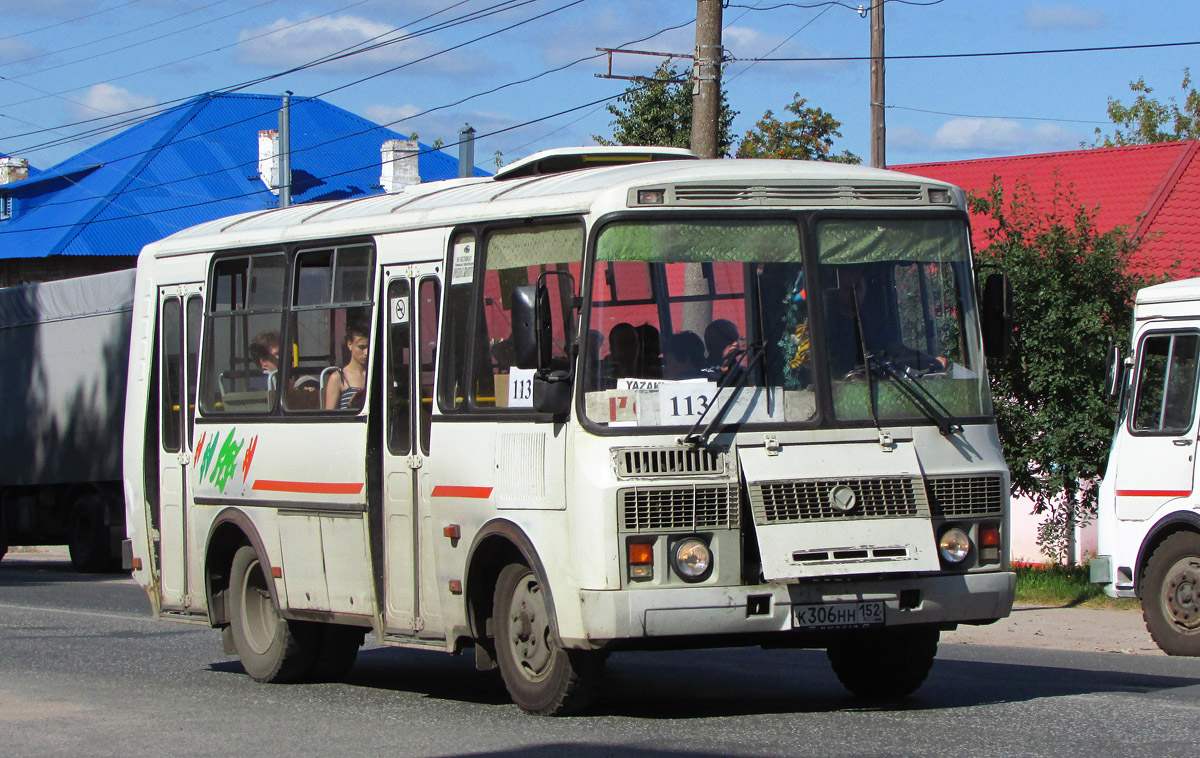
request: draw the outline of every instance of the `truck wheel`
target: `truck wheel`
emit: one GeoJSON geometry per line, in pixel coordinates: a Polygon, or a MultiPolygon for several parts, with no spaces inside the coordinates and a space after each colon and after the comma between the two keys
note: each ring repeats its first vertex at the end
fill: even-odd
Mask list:
{"type": "Polygon", "coordinates": [[[234,646],[246,672],[258,682],[288,683],[306,680],[313,670],[319,642],[319,626],[281,618],[272,600],[268,581],[261,562],[254,548],[248,545],[237,549],[230,570],[231,591],[230,623],[234,646]]]}
{"type": "Polygon", "coordinates": [[[910,694],[920,687],[931,669],[936,653],[940,634],[938,630],[922,629],[901,629],[878,632],[867,632],[848,634],[831,643],[827,649],[827,655],[838,678],[847,689],[859,698],[880,701],[897,700],[910,694]]]}
{"type": "Polygon", "coordinates": [[[495,636],[496,657],[504,683],[515,704],[528,713],[539,715],[561,715],[580,712],[589,703],[602,669],[602,657],[597,653],[564,649],[554,635],[542,585],[535,573],[524,564],[515,563],[507,565],[500,573],[495,590],[493,627],[495,636]]]}
{"type": "Polygon", "coordinates": [[[311,680],[317,682],[339,682],[344,680],[353,666],[360,648],[364,640],[365,628],[332,624],[320,624],[318,645],[311,680]]]}
{"type": "Polygon", "coordinates": [[[1188,656],[1200,656],[1200,535],[1189,532],[1180,532],[1170,536],[1157,547],[1148,561],[1142,589],[1143,617],[1151,636],[1161,649],[1169,655],[1188,656]]]}
{"type": "Polygon", "coordinates": [[[99,494],[89,493],[77,497],[71,508],[68,523],[68,547],[73,567],[79,572],[97,572],[106,571],[112,568],[113,560],[109,548],[109,527],[105,524],[104,503],[99,494]]]}

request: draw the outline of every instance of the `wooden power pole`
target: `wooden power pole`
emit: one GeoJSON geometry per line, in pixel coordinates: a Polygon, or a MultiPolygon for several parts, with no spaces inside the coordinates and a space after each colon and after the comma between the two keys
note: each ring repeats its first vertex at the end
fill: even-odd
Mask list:
{"type": "Polygon", "coordinates": [[[871,166],[878,168],[886,168],[885,79],[884,50],[884,0],[872,0],[870,12],[871,36],[871,91],[870,95],[871,117],[870,123],[871,155],[871,166]]]}
{"type": "Polygon", "coordinates": [[[691,133],[691,148],[700,158],[718,158],[718,139],[720,111],[720,69],[723,55],[722,40],[722,0],[697,0],[696,49],[693,72],[693,107],[691,133]]]}

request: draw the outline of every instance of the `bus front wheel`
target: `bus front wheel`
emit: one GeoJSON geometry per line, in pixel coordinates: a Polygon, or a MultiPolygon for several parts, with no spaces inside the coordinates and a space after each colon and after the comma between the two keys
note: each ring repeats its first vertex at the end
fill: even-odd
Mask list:
{"type": "Polygon", "coordinates": [[[261,560],[252,546],[247,545],[237,549],[230,570],[231,590],[230,626],[235,648],[246,672],[254,679],[261,682],[286,683],[302,681],[313,671],[319,640],[314,625],[290,621],[281,617],[272,600],[269,583],[261,560]]]}
{"type": "Polygon", "coordinates": [[[1155,549],[1148,562],[1142,589],[1143,616],[1148,630],[1158,646],[1168,655],[1187,656],[1200,656],[1200,535],[1189,532],[1180,532],[1170,536],[1155,549]]]}
{"type": "Polygon", "coordinates": [[[528,713],[539,715],[562,715],[579,712],[589,704],[602,668],[602,657],[599,653],[564,649],[558,641],[550,621],[550,613],[541,582],[533,571],[523,564],[516,563],[506,566],[500,573],[495,590],[493,626],[497,661],[506,687],[515,704],[528,713]]]}
{"type": "Polygon", "coordinates": [[[893,629],[880,632],[847,633],[829,644],[827,655],[839,680],[854,695],[865,700],[886,701],[897,700],[914,692],[926,679],[935,658],[940,634],[936,629],[893,629]]]}

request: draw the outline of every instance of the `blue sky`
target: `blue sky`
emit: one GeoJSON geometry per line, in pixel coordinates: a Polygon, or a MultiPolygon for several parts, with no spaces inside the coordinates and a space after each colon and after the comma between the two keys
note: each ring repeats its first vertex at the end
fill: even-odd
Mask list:
{"type": "MultiPolygon", "coordinates": [[[[491,170],[497,151],[507,163],[544,148],[594,143],[590,135],[611,135],[611,116],[598,101],[619,94],[629,83],[595,77],[608,67],[605,58],[583,61],[525,83],[502,87],[596,54],[597,47],[688,53],[694,45],[694,0],[177,0],[0,0],[0,152],[27,158],[42,169],[84,149],[99,137],[62,141],[97,123],[72,124],[224,88],[287,70],[370,39],[401,42],[261,83],[242,91],[316,96],[394,129],[452,143],[464,122],[477,129],[476,164],[491,170]],[[490,13],[495,13],[454,24],[459,16],[490,13]],[[415,35],[438,23],[445,28],[415,35]]],[[[1128,82],[1143,76],[1161,99],[1179,95],[1184,68],[1200,60],[1200,45],[1137,50],[964,58],[890,60],[887,65],[887,162],[896,164],[1066,150],[1093,141],[1095,127],[1108,128],[1107,98],[1132,101],[1128,82]]],[[[859,2],[824,3],[817,0],[731,0],[724,12],[724,44],[733,58],[724,76],[739,136],[769,108],[780,114],[796,92],[842,121],[843,137],[834,145],[869,159],[869,64],[865,61],[749,62],[754,58],[844,58],[868,55],[870,22],[856,11],[859,2]]],[[[909,56],[1200,42],[1200,14],[1191,2],[1108,0],[891,0],[886,6],[887,56],[909,56]]],[[[613,73],[649,76],[661,59],[637,55],[614,55],[613,73]]]]}

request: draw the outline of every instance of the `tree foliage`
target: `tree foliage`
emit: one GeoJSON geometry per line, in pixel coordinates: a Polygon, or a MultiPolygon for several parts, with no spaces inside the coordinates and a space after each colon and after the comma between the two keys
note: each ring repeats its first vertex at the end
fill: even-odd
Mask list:
{"type": "Polygon", "coordinates": [[[1095,226],[1095,210],[1077,205],[1069,189],[1057,185],[1049,204],[1039,203],[1028,185],[1018,184],[1007,198],[997,179],[986,193],[969,197],[972,212],[994,219],[995,228],[988,233],[990,244],[976,254],[981,276],[997,268],[1007,274],[1012,284],[1016,325],[1011,354],[1005,359],[988,361],[1000,436],[1012,477],[1012,492],[1032,498],[1036,513],[1047,513],[1037,539],[1047,556],[1062,563],[1067,558],[1068,539],[1076,523],[1085,525],[1096,512],[1098,489],[1106,464],[1114,423],[1115,406],[1104,392],[1105,350],[1112,340],[1128,341],[1132,303],[1136,289],[1148,283],[1127,274],[1128,263],[1138,244],[1122,227],[1101,233],[1095,226]]]}
{"type": "MultiPolygon", "coordinates": [[[[690,148],[693,106],[691,84],[687,77],[678,72],[669,60],[659,66],[651,80],[633,82],[618,99],[617,103],[605,107],[616,118],[610,123],[614,128],[612,138],[593,135],[593,139],[603,145],[645,145],[690,148]]],[[[729,156],[733,142],[732,123],[737,113],[729,107],[726,90],[722,87],[720,113],[717,136],[718,155],[729,156]]]]}
{"type": "Polygon", "coordinates": [[[1200,138],[1200,93],[1193,87],[1189,69],[1185,67],[1181,88],[1184,94],[1182,106],[1173,96],[1164,103],[1150,96],[1154,90],[1142,78],[1130,83],[1131,91],[1138,94],[1128,107],[1114,98],[1109,98],[1107,112],[1115,127],[1111,135],[1105,134],[1097,127],[1094,146],[1103,147],[1144,144],[1179,140],[1200,138]]]}
{"type": "Polygon", "coordinates": [[[807,100],[796,93],[792,103],[784,108],[797,118],[780,122],[769,109],[742,140],[737,151],[738,158],[766,158],[826,161],[861,164],[861,158],[844,149],[840,154],[833,154],[833,142],[835,137],[841,137],[841,122],[818,107],[806,107],[807,100]]]}

